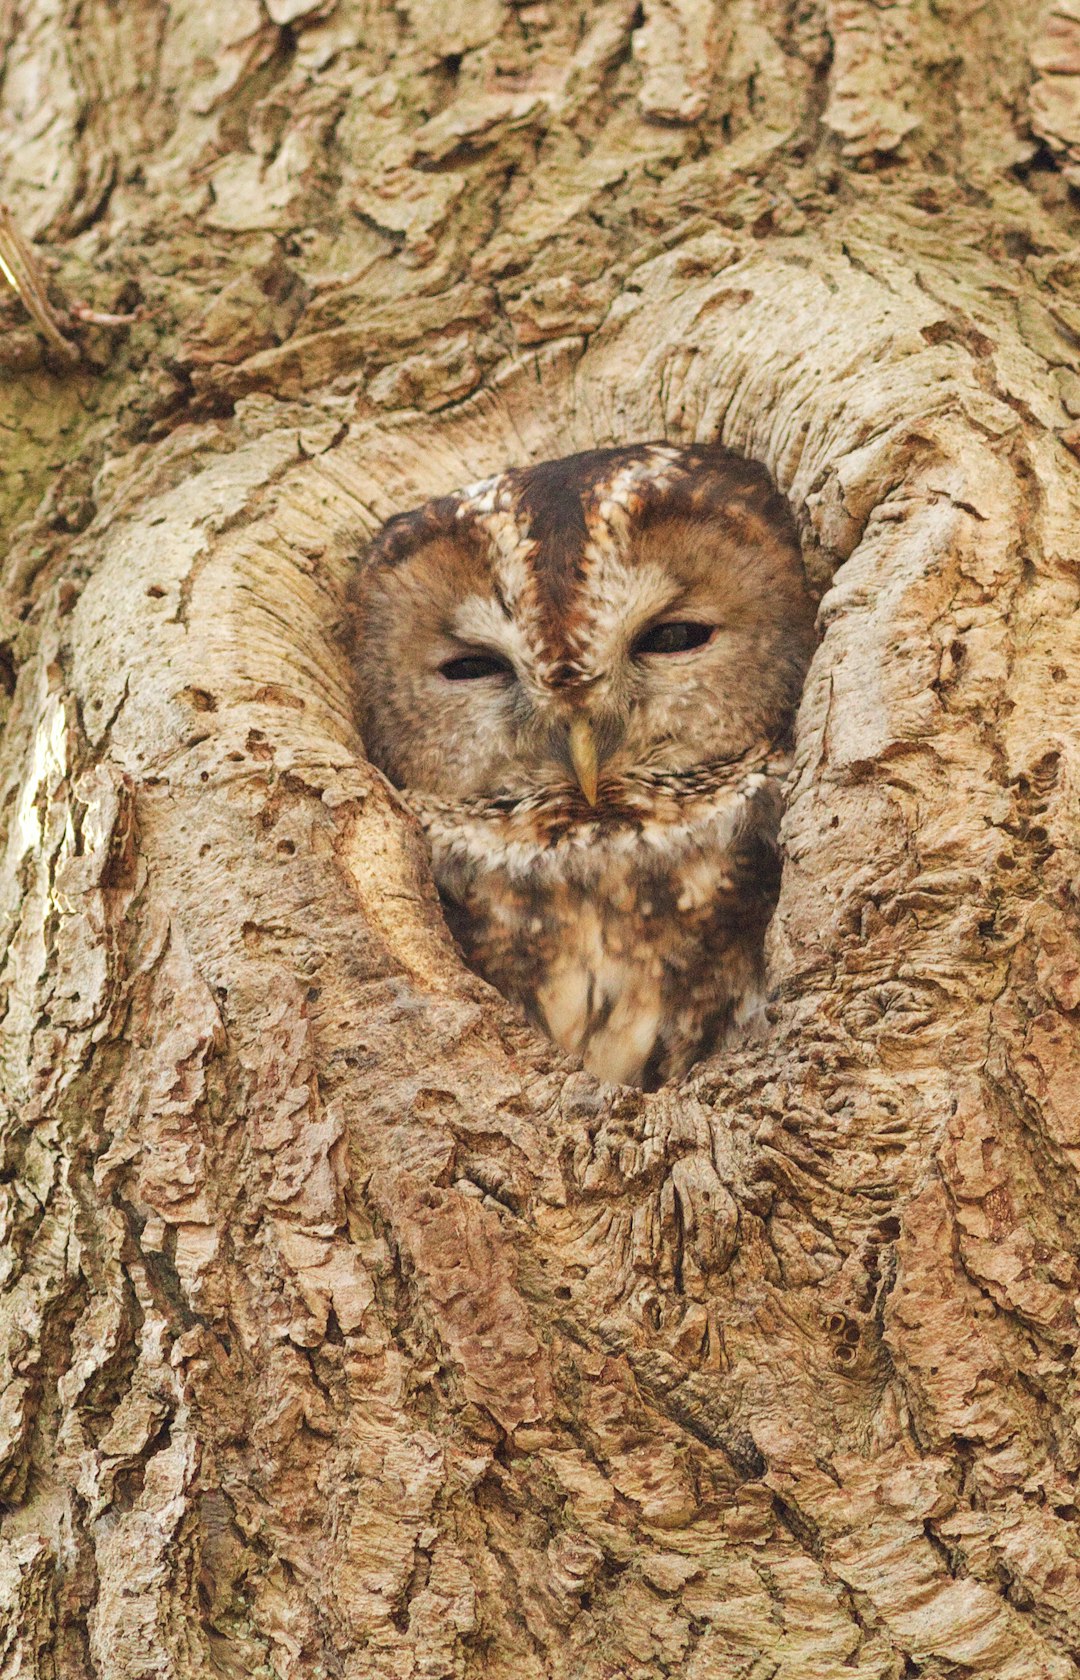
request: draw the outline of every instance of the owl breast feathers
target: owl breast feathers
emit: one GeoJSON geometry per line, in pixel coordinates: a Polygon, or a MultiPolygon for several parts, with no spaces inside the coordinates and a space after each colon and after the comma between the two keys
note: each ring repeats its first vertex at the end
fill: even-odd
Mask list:
{"type": "Polygon", "coordinates": [[[778,888],[777,832],[791,721],[813,643],[813,618],[791,516],[764,469],[716,446],[650,444],[583,454],[505,473],[389,521],[368,548],[356,573],[352,616],[364,738],[370,757],[403,792],[426,833],[449,924],[469,963],[599,1079],[651,1089],[683,1072],[696,1058],[737,1038],[761,1010],[763,979],[762,941],[778,888]]]}

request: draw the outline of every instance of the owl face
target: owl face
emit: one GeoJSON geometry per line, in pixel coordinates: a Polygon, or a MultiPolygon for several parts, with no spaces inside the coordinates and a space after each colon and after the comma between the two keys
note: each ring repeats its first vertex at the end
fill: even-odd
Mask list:
{"type": "Polygon", "coordinates": [[[754,743],[781,739],[789,724],[812,645],[812,612],[790,515],[762,469],[712,445],[685,449],[656,444],[584,454],[505,474],[389,522],[369,550],[354,590],[362,720],[369,755],[399,786],[458,800],[514,800],[573,795],[593,822],[618,805],[618,791],[635,778],[674,779],[699,767],[736,758],[754,743]]]}

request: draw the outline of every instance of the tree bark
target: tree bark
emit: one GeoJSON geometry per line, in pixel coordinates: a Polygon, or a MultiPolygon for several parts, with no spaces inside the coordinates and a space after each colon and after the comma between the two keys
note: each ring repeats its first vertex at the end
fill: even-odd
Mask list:
{"type": "Polygon", "coordinates": [[[38,317],[25,281],[2,302],[0,671],[10,692],[0,758],[0,1678],[27,1680],[443,1680],[898,1680],[902,1676],[1064,1680],[1080,1675],[1078,1384],[1080,533],[1080,26],[1070,5],[849,0],[597,0],[590,5],[341,0],[0,0],[0,180],[41,266],[38,317]],[[774,1001],[769,1038],[651,1096],[596,1085],[525,1027],[455,956],[413,827],[362,753],[337,628],[355,546],[387,514],[515,463],[652,437],[722,440],[768,465],[798,515],[824,630],[800,714],[780,905],[768,938],[774,1001]],[[80,356],[71,366],[38,318],[51,310],[80,356]]]}

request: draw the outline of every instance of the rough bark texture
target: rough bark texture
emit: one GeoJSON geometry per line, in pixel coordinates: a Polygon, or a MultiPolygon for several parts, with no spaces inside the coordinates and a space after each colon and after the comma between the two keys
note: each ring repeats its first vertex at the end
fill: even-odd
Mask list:
{"type": "Polygon", "coordinates": [[[0,0],[0,180],[81,359],[73,368],[9,287],[1,305],[0,503],[9,533],[0,610],[0,671],[11,691],[0,761],[0,1675],[3,1679],[518,1680],[898,1680],[902,1676],[1067,1680],[1080,1674],[1077,1328],[1080,1125],[1076,900],[1080,726],[1080,216],[1080,14],[1072,0],[895,0],[597,0],[590,5],[461,0],[0,0]],[[417,839],[361,752],[337,641],[350,530],[511,463],[656,436],[722,439],[768,463],[799,515],[824,627],[801,713],[780,909],[769,938],[777,1006],[770,1040],[650,1097],[596,1087],[461,968],[440,921],[417,839]],[[65,318],[75,300],[131,324],[65,318]]]}

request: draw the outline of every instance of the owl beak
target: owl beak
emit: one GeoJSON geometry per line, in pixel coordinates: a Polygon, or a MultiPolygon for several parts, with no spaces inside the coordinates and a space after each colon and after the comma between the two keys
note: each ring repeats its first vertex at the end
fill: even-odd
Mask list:
{"type": "Polygon", "coordinates": [[[571,723],[568,738],[571,763],[578,783],[589,804],[594,805],[596,801],[598,774],[598,757],[596,741],[591,724],[585,716],[578,714],[571,723]]]}

